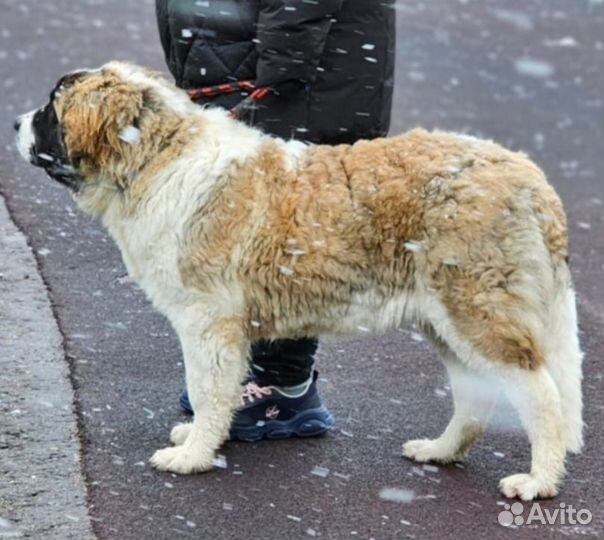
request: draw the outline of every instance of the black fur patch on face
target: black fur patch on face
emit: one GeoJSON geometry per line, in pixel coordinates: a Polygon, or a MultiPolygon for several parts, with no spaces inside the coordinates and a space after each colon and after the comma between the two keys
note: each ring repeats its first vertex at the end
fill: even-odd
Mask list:
{"type": "Polygon", "coordinates": [[[32,163],[43,168],[50,177],[77,192],[81,184],[82,179],[76,170],[68,154],[65,146],[62,128],[59,123],[53,103],[58,94],[69,85],[74,83],[83,75],[82,71],[65,75],[58,83],[51,93],[49,103],[43,108],[37,110],[32,121],[32,126],[35,142],[32,151],[32,163]]]}

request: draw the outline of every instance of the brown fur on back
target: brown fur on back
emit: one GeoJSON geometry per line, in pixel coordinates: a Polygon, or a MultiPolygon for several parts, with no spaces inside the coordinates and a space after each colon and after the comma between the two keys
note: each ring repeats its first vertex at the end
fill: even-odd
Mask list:
{"type": "Polygon", "coordinates": [[[456,330],[473,344],[484,356],[533,369],[544,362],[538,342],[541,329],[531,323],[546,306],[541,284],[531,282],[531,270],[538,275],[567,257],[566,227],[560,202],[540,171],[525,155],[507,151],[496,144],[448,134],[416,130],[398,137],[335,147],[317,146],[303,156],[295,168],[288,168],[279,147],[267,142],[256,159],[234,169],[211,204],[190,230],[187,254],[181,261],[185,281],[202,289],[215,279],[224,279],[224,269],[236,268],[244,289],[250,338],[311,334],[325,331],[317,321],[337,316],[339,305],[343,315],[358,294],[371,293],[384,300],[399,294],[413,294],[419,285],[435,292],[455,322],[456,330]]]}

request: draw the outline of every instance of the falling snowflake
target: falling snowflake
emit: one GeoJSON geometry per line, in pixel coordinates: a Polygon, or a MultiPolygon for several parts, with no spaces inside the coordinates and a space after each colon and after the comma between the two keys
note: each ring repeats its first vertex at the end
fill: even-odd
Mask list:
{"type": "Polygon", "coordinates": [[[121,140],[129,144],[134,144],[138,142],[140,138],[141,134],[139,129],[134,126],[128,126],[121,131],[118,136],[121,140]]]}
{"type": "Polygon", "coordinates": [[[404,244],[404,246],[408,251],[417,252],[415,253],[420,252],[423,250],[423,243],[420,241],[409,241],[404,244]]]}
{"type": "Polygon", "coordinates": [[[554,67],[547,62],[535,58],[527,57],[518,58],[514,63],[514,67],[519,74],[535,78],[547,78],[553,75],[555,71],[554,67]]]}
{"type": "Polygon", "coordinates": [[[312,469],[311,474],[318,476],[322,478],[326,478],[329,474],[329,469],[324,467],[318,466],[316,466],[312,469]]]}
{"type": "Polygon", "coordinates": [[[570,36],[567,36],[559,39],[549,40],[545,40],[543,44],[547,47],[577,47],[578,43],[574,37],[570,36]]]}
{"type": "Polygon", "coordinates": [[[220,454],[219,454],[214,458],[213,462],[213,466],[219,468],[226,469],[227,467],[227,461],[225,456],[220,454]]]}
{"type": "Polygon", "coordinates": [[[380,499],[385,500],[390,502],[403,503],[411,503],[416,497],[414,491],[406,489],[390,487],[386,487],[381,489],[379,495],[380,499]]]}

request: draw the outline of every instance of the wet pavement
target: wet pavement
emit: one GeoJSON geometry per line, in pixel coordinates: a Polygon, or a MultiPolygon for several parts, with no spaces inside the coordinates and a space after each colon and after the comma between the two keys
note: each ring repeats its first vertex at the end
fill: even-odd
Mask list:
{"type": "Polygon", "coordinates": [[[529,469],[528,440],[504,401],[500,405],[493,425],[462,466],[420,467],[400,457],[400,444],[409,438],[438,435],[448,421],[452,406],[444,370],[425,342],[410,328],[381,337],[324,342],[319,355],[323,398],[337,418],[336,431],[321,439],[229,444],[222,449],[228,467],[204,475],[181,477],[152,470],[146,462],[155,449],[166,446],[170,427],[183,418],[176,404],[184,376],[178,343],[168,323],[153,310],[126,274],[118,252],[99,225],[78,212],[66,191],[20,161],[13,146],[12,118],[42,103],[61,72],[118,58],[163,69],[151,1],[99,0],[41,2],[0,0],[0,119],[0,187],[12,215],[34,249],[58,319],[72,375],[84,451],[83,464],[94,530],[99,539],[245,538],[416,539],[604,537],[603,379],[604,273],[604,5],[601,0],[534,0],[399,2],[396,88],[392,133],[419,125],[461,131],[493,138],[513,148],[526,150],[544,169],[562,197],[569,215],[572,244],[572,267],[578,293],[582,345],[585,351],[586,451],[568,460],[568,478],[559,497],[540,506],[553,512],[561,503],[593,512],[590,525],[523,525],[512,531],[497,524],[505,502],[496,489],[500,477],[529,469]]]}

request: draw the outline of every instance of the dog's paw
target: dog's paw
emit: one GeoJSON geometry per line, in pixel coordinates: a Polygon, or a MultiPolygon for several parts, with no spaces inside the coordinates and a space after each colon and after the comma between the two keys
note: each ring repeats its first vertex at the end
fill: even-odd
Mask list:
{"type": "Polygon", "coordinates": [[[554,482],[541,480],[530,474],[516,474],[504,478],[500,481],[499,486],[501,492],[505,497],[512,498],[519,498],[524,501],[530,501],[536,498],[549,498],[554,497],[558,494],[558,490],[554,482]]]}
{"type": "Polygon", "coordinates": [[[404,456],[417,462],[423,463],[428,462],[449,463],[456,460],[457,456],[453,453],[444,445],[440,439],[418,439],[416,440],[411,440],[403,444],[402,448],[402,452],[404,456]]]}
{"type": "Polygon", "coordinates": [[[584,445],[582,433],[580,431],[578,432],[575,431],[568,434],[567,437],[566,447],[568,452],[574,454],[581,454],[584,445]]]}
{"type": "Polygon", "coordinates": [[[182,446],[176,446],[157,450],[150,459],[151,464],[159,470],[173,472],[179,474],[190,474],[208,471],[212,468],[213,464],[212,457],[207,458],[182,446]]]}
{"type": "Polygon", "coordinates": [[[176,446],[182,445],[186,440],[191,430],[193,423],[179,423],[171,429],[170,437],[170,441],[176,446]]]}

